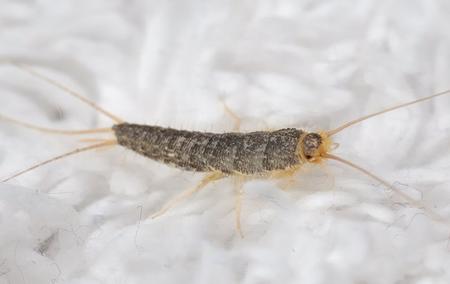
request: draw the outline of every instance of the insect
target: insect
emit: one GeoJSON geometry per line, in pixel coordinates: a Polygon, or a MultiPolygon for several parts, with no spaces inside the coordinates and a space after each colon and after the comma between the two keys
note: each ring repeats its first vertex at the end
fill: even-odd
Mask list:
{"type": "Polygon", "coordinates": [[[53,80],[20,63],[11,62],[17,67],[43,80],[73,96],[113,120],[115,124],[111,127],[85,130],[59,130],[46,128],[24,122],[2,115],[0,119],[29,128],[45,132],[69,135],[83,135],[101,133],[110,133],[113,137],[109,139],[92,139],[93,144],[70,151],[25,169],[3,180],[5,182],[44,165],[69,156],[95,149],[119,145],[151,159],[162,163],[189,171],[207,173],[198,185],[182,193],[171,200],[150,217],[155,218],[163,214],[181,201],[204,188],[210,183],[226,177],[233,177],[236,181],[236,228],[243,237],[240,220],[242,186],[245,181],[252,178],[267,177],[272,178],[293,176],[304,164],[309,163],[319,164],[328,159],[337,161],[357,170],[379,182],[391,190],[409,204],[422,209],[428,215],[435,220],[442,221],[441,217],[418,201],[399,191],[389,183],[361,167],[349,161],[330,153],[337,145],[332,142],[332,137],[345,129],[370,118],[408,106],[450,94],[450,90],[445,91],[385,109],[356,119],[346,123],[334,129],[326,131],[312,132],[294,128],[288,128],[270,131],[215,133],[180,130],[156,126],[133,124],[125,121],[100,107],[93,102],[53,80]]]}

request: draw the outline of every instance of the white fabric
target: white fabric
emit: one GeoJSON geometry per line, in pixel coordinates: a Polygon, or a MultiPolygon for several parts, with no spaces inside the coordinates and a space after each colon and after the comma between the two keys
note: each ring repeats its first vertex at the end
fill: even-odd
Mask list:
{"type": "MultiPolygon", "coordinates": [[[[327,130],[367,113],[450,88],[450,3],[446,1],[387,1],[366,0],[332,1],[285,0],[279,1],[214,0],[208,1],[27,1],[1,0],[0,5],[0,113],[43,126],[64,129],[81,129],[110,126],[112,121],[58,89],[11,66],[5,61],[13,59],[27,64],[95,101],[101,106],[128,121],[188,129],[220,132],[233,130],[233,119],[224,112],[223,102],[242,119],[241,131],[274,129],[288,127],[327,130]]],[[[173,196],[197,183],[203,175],[180,171],[148,160],[119,147],[81,154],[50,164],[0,185],[0,283],[399,283],[450,283],[449,225],[435,222],[418,209],[400,202],[377,182],[341,164],[329,160],[321,165],[302,168],[291,185],[288,180],[255,180],[245,183],[241,225],[246,238],[241,239],[235,229],[233,181],[229,179],[216,182],[158,219],[147,218],[173,196]]],[[[341,145],[334,153],[373,171],[410,196],[421,200],[450,223],[450,95],[375,118],[343,131],[334,138],[341,145]]],[[[0,175],[4,177],[35,163],[85,144],[76,138],[39,133],[0,121],[0,175]]]]}

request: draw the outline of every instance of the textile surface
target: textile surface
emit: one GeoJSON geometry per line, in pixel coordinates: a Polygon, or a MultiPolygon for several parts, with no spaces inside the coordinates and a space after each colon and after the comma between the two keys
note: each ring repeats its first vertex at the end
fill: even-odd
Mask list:
{"type": "MultiPolygon", "coordinates": [[[[174,196],[197,185],[204,175],[178,170],[149,160],[118,146],[90,151],[56,161],[0,185],[0,283],[245,283],[450,283],[450,233],[450,96],[445,96],[364,121],[332,137],[339,146],[332,154],[345,158],[381,177],[428,209],[421,209],[402,200],[378,182],[335,160],[301,168],[293,177],[247,180],[243,185],[241,221],[244,239],[235,228],[235,179],[219,179],[157,219],[148,218],[174,196]],[[436,222],[425,210],[431,210],[445,220],[436,222]]],[[[234,131],[236,121],[229,109],[241,120],[240,131],[272,130],[293,127],[315,131],[332,129],[360,116],[450,88],[450,3],[446,1],[383,1],[367,0],[329,1],[291,0],[271,1],[223,0],[125,1],[26,1],[0,0],[0,114],[49,128],[72,130],[112,126],[113,121],[63,91],[13,66],[10,61],[20,62],[79,93],[126,121],[189,130],[216,132],[234,131]]],[[[4,178],[36,163],[90,143],[82,139],[110,137],[106,135],[65,136],[42,133],[0,120],[0,176],[4,178]]]]}

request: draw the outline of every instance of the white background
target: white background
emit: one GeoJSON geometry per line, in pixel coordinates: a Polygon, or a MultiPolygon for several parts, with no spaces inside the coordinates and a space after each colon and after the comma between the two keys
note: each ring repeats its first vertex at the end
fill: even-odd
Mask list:
{"type": "MultiPolygon", "coordinates": [[[[242,131],[274,129],[288,127],[327,130],[364,114],[450,88],[450,3],[446,1],[377,1],[373,0],[337,1],[247,1],[243,0],[181,1],[16,1],[0,0],[0,113],[43,126],[64,129],[81,129],[110,126],[111,121],[57,89],[11,66],[7,61],[11,59],[25,63],[86,96],[127,121],[194,130],[221,132],[233,130],[233,121],[224,111],[223,102],[242,119],[242,131]]],[[[287,191],[279,190],[288,180],[255,180],[245,184],[242,217],[245,238],[241,239],[235,229],[233,183],[229,178],[215,183],[158,219],[146,218],[174,195],[195,185],[202,177],[150,161],[119,147],[86,153],[59,161],[0,185],[0,283],[391,283],[448,283],[450,279],[449,225],[434,222],[421,211],[395,199],[378,183],[342,165],[328,160],[323,166],[303,168],[287,191]]],[[[337,135],[336,140],[340,145],[335,153],[371,170],[414,198],[420,199],[449,222],[450,208],[450,100],[448,96],[372,119],[337,135]]],[[[4,178],[30,165],[85,144],[74,138],[39,133],[0,121],[0,175],[4,178]]]]}

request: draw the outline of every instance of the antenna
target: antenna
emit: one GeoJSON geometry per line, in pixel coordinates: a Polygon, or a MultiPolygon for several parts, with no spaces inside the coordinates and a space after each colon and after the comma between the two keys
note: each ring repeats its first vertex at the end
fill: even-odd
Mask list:
{"type": "Polygon", "coordinates": [[[445,95],[450,94],[450,89],[425,97],[409,102],[398,105],[370,114],[348,122],[334,129],[327,132],[328,136],[332,136],[349,127],[366,120],[373,117],[392,111],[398,109],[409,106],[414,104],[433,99],[434,98],[445,95]]]}

